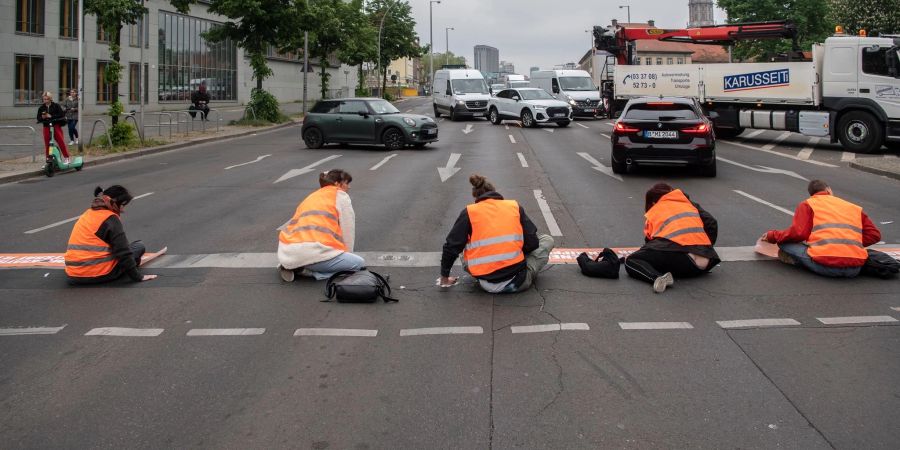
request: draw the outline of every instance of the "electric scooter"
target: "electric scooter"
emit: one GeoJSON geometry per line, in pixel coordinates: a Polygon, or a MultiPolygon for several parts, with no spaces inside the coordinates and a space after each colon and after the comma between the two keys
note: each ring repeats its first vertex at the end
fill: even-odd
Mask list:
{"type": "Polygon", "coordinates": [[[56,171],[64,171],[72,169],[77,171],[81,171],[83,167],[83,160],[82,156],[78,156],[70,157],[70,162],[67,164],[65,163],[58,146],[57,142],[55,141],[54,122],[50,122],[50,140],[45,165],[43,169],[47,177],[53,177],[56,171]]]}

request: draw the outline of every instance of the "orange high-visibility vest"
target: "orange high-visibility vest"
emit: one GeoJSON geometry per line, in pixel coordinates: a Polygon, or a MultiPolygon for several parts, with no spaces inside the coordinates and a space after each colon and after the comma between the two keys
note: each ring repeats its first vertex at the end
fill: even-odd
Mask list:
{"type": "Polygon", "coordinates": [[[705,231],[698,211],[680,189],[676,189],[659,198],[661,199],[645,213],[645,235],[648,239],[665,238],[680,245],[711,245],[711,242],[705,231]]]}
{"type": "Polygon", "coordinates": [[[813,220],[811,232],[807,240],[808,250],[808,255],[814,259],[822,257],[837,257],[859,259],[863,263],[869,256],[862,243],[862,208],[856,205],[831,195],[815,195],[806,200],[813,212],[813,220]]]}
{"type": "Polygon", "coordinates": [[[524,261],[523,244],[523,229],[520,221],[519,206],[515,200],[504,200],[488,199],[467,206],[467,213],[472,227],[472,231],[463,254],[464,259],[471,274],[476,277],[490,274],[498,270],[524,261]]]}
{"type": "Polygon", "coordinates": [[[338,190],[337,186],[326,186],[312,193],[298,206],[293,217],[279,234],[279,239],[282,243],[291,244],[309,242],[316,242],[337,250],[348,251],[343,241],[338,210],[336,204],[338,190]]]}
{"type": "Polygon", "coordinates": [[[88,209],[79,219],[76,223],[69,238],[67,249],[64,255],[66,274],[71,277],[91,278],[106,275],[112,272],[118,262],[108,244],[98,237],[96,233],[105,220],[116,214],[112,211],[104,209],[88,209]]]}

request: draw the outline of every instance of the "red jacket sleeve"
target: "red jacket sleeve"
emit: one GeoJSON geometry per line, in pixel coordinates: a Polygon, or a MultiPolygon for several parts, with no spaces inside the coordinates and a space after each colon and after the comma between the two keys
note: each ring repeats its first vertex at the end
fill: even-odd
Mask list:
{"type": "Polygon", "coordinates": [[[868,246],[878,243],[881,239],[881,234],[879,230],[865,213],[866,212],[862,212],[863,238],[863,245],[867,247],[868,246]]]}
{"type": "Polygon", "coordinates": [[[811,232],[812,226],[813,216],[811,207],[804,201],[797,206],[795,211],[793,221],[790,227],[784,230],[771,230],[767,232],[766,239],[767,242],[779,244],[789,242],[802,242],[808,239],[811,232]]]}

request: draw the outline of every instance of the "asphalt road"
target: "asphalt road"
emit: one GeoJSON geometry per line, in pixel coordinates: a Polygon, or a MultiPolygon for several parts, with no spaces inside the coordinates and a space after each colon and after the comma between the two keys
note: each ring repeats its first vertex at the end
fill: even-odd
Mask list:
{"type": "MultiPolygon", "coordinates": [[[[89,204],[95,185],[123,184],[138,196],[123,215],[128,237],[170,252],[145,271],[161,275],[153,282],[85,288],[67,287],[61,270],[0,270],[0,445],[4,448],[634,448],[898,448],[900,441],[895,412],[900,409],[900,298],[897,281],[824,279],[772,261],[727,261],[704,278],[678,281],[661,296],[623,274],[619,280],[585,279],[573,265],[550,265],[532,291],[497,297],[477,290],[469,280],[447,291],[433,286],[439,269],[423,254],[405,261],[405,252],[439,252],[447,231],[470,198],[469,173],[484,173],[505,197],[518,200],[544,234],[551,231],[538,199],[545,199],[558,230],[557,247],[628,247],[642,244],[643,192],[658,180],[680,187],[719,219],[721,249],[749,246],[767,229],[787,227],[795,204],[805,198],[806,179],[825,178],[837,194],[862,206],[881,229],[886,244],[900,244],[900,182],[848,168],[851,157],[837,146],[771,131],[718,143],[719,176],[711,180],[682,170],[646,170],[616,178],[609,173],[609,123],[599,120],[577,121],[565,129],[494,126],[483,120],[440,123],[440,141],[424,150],[388,151],[375,147],[304,149],[294,127],[0,187],[0,253],[63,252],[72,222],[44,228],[79,215],[89,204]],[[379,272],[389,274],[399,303],[364,305],[323,303],[323,284],[305,279],[288,285],[256,258],[275,252],[278,228],[317,185],[317,172],[341,167],[355,176],[350,191],[357,217],[357,248],[379,272]],[[145,336],[85,335],[106,327],[126,328],[145,336]],[[364,336],[308,336],[323,328],[353,331],[364,336]],[[444,182],[437,169],[446,165],[458,153],[457,172],[444,182]],[[275,184],[290,169],[311,170],[275,184]],[[208,328],[238,335],[197,336],[208,328]],[[775,322],[718,322],[781,318],[775,322]]],[[[428,99],[400,102],[402,111],[431,113],[428,99]]]]}

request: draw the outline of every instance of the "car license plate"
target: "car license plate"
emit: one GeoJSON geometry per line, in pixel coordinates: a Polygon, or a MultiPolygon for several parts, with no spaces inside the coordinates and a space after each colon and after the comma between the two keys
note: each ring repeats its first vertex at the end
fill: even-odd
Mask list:
{"type": "Polygon", "coordinates": [[[566,114],[564,113],[557,113],[552,116],[556,117],[566,117],[566,114]]]}
{"type": "Polygon", "coordinates": [[[437,134],[437,129],[426,129],[426,134],[431,135],[437,134]]]}
{"type": "Polygon", "coordinates": [[[593,109],[585,109],[582,111],[589,113],[593,113],[596,111],[593,109]]]}
{"type": "Polygon", "coordinates": [[[678,139],[678,135],[677,131],[664,131],[648,130],[644,132],[644,136],[648,138],[674,139],[678,139]]]}

